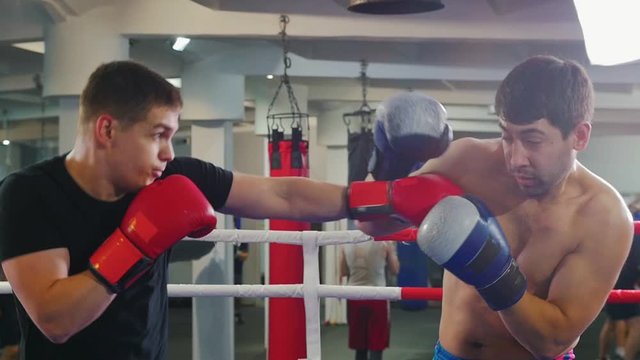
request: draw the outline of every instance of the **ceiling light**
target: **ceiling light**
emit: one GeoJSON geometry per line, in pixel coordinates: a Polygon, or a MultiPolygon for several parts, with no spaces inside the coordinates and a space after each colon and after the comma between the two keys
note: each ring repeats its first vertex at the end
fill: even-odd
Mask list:
{"type": "Polygon", "coordinates": [[[12,46],[18,48],[29,51],[42,54],[45,52],[45,45],[44,41],[35,41],[33,42],[26,42],[16,43],[12,44],[12,46]]]}
{"type": "Polygon", "coordinates": [[[640,49],[637,45],[637,35],[640,31],[640,24],[637,20],[637,15],[640,11],[640,3],[636,1],[620,0],[599,1],[587,0],[573,0],[582,29],[585,45],[590,62],[594,65],[614,65],[640,60],[640,49]]]}
{"type": "Polygon", "coordinates": [[[270,74],[268,74],[267,76],[266,74],[266,78],[270,80],[274,78],[274,75],[270,74]]]}
{"type": "Polygon", "coordinates": [[[187,45],[188,45],[191,40],[189,38],[183,37],[177,37],[172,46],[173,49],[177,51],[183,51],[187,45]]]}
{"type": "Polygon", "coordinates": [[[6,139],[5,138],[2,142],[2,146],[3,145],[7,146],[10,145],[10,140],[6,139]]]}
{"type": "Polygon", "coordinates": [[[181,88],[182,83],[181,82],[181,78],[167,78],[166,80],[170,83],[177,88],[181,88]]]}

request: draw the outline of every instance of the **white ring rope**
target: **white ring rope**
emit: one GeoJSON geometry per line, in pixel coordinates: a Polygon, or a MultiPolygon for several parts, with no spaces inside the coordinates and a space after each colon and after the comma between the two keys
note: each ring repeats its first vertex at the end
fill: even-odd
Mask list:
{"type": "MultiPolygon", "coordinates": [[[[167,284],[169,297],[191,297],[214,296],[237,297],[274,297],[303,298],[305,307],[307,355],[307,360],[317,360],[321,359],[320,332],[319,298],[324,297],[355,299],[380,299],[397,300],[401,298],[401,288],[397,287],[349,286],[325,285],[319,284],[319,271],[318,246],[332,245],[372,241],[373,238],[357,230],[343,231],[281,231],[259,230],[233,230],[217,229],[201,239],[187,238],[183,240],[198,240],[203,241],[240,243],[263,242],[303,245],[304,267],[303,284],[271,285],[219,285],[167,284]]],[[[8,282],[0,282],[0,294],[5,294],[13,292],[8,282]]]]}
{"type": "Polygon", "coordinates": [[[259,230],[236,230],[216,229],[206,236],[202,238],[185,238],[185,240],[194,240],[218,242],[231,242],[236,244],[243,243],[254,243],[261,242],[291,244],[303,245],[303,237],[308,237],[313,236],[318,246],[343,244],[350,243],[358,243],[372,240],[373,238],[357,230],[339,231],[281,231],[259,230]]]}
{"type": "MultiPolygon", "coordinates": [[[[215,285],[193,284],[167,284],[169,297],[234,297],[257,298],[279,297],[282,298],[304,298],[304,291],[305,285],[301,284],[247,285],[215,285]]],[[[334,298],[360,300],[401,300],[401,287],[350,286],[332,285],[325,285],[321,284],[317,286],[317,296],[320,298],[334,298]]],[[[0,283],[0,294],[8,294],[12,292],[8,282],[4,281],[0,283]]]]}
{"type": "MultiPolygon", "coordinates": [[[[280,284],[270,285],[210,285],[178,284],[168,284],[168,292],[170,297],[231,297],[262,298],[271,297],[294,298],[304,298],[304,289],[309,287],[302,284],[288,284],[284,285],[280,284]]],[[[317,286],[317,297],[322,298],[334,298],[358,300],[401,300],[401,287],[350,286],[334,285],[325,285],[321,284],[317,286]]]]}

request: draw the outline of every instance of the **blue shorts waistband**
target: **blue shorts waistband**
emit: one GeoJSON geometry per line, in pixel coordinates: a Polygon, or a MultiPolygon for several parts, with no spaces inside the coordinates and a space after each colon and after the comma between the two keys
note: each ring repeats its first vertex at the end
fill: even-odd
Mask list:
{"type": "Polygon", "coordinates": [[[433,360],[465,360],[463,359],[458,357],[450,353],[445,349],[442,346],[439,341],[435,344],[433,360]]]}
{"type": "MultiPolygon", "coordinates": [[[[465,360],[454,355],[450,353],[441,345],[439,341],[435,344],[433,360],[465,360]]],[[[558,360],[570,360],[575,359],[575,355],[572,348],[564,354],[555,359],[558,360]]]]}

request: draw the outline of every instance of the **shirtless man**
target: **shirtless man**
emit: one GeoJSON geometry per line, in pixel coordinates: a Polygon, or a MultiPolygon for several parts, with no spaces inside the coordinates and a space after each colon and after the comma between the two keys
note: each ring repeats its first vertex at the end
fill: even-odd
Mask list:
{"type": "Polygon", "coordinates": [[[392,217],[360,223],[361,230],[374,235],[397,230],[402,227],[395,219],[399,216],[416,225],[421,211],[429,212],[419,231],[420,246],[432,256],[458,249],[468,250],[471,246],[490,241],[507,250],[505,254],[482,254],[489,262],[501,257],[515,265],[490,276],[499,287],[489,295],[480,292],[470,264],[448,259],[441,261],[446,270],[443,282],[444,293],[438,342],[433,359],[574,359],[573,350],[583,332],[600,312],[623,264],[630,247],[633,232],[631,217],[618,193],[610,185],[587,169],[576,160],[577,153],[586,148],[590,136],[593,111],[593,87],[584,69],[576,63],[547,56],[537,56],[527,60],[512,70],[502,83],[496,95],[496,108],[503,137],[499,139],[480,140],[467,138],[454,141],[443,155],[429,161],[411,177],[390,182],[392,217]],[[478,239],[468,232],[460,238],[450,230],[465,227],[467,223],[493,228],[495,237],[478,239]],[[423,207],[403,205],[410,193],[419,194],[423,207]],[[452,197],[464,206],[441,205],[452,197]],[[469,201],[461,194],[471,195],[480,200],[469,201]],[[471,206],[476,211],[470,215],[466,209],[471,206]],[[466,283],[453,274],[463,274],[466,283]],[[432,198],[425,200],[427,190],[432,198]]]}

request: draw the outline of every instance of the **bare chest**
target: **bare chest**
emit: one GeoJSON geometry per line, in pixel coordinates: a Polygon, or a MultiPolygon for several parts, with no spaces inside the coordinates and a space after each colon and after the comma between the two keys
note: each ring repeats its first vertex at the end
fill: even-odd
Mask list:
{"type": "Polygon", "coordinates": [[[477,177],[461,176],[456,178],[467,192],[480,198],[496,216],[510,245],[512,255],[516,260],[521,270],[526,276],[530,291],[545,299],[555,271],[566,256],[575,250],[579,241],[579,229],[572,228],[579,204],[566,202],[561,203],[542,205],[535,201],[518,195],[520,191],[509,176],[491,176],[490,166],[485,166],[482,176],[477,177]],[[480,181],[491,178],[495,181],[480,181]]]}
{"type": "Polygon", "coordinates": [[[551,209],[544,211],[533,212],[515,208],[513,211],[497,216],[511,248],[512,254],[520,268],[527,278],[530,290],[539,297],[546,298],[551,281],[554,273],[565,257],[575,249],[577,245],[576,231],[571,231],[569,215],[559,209],[551,209]]]}

